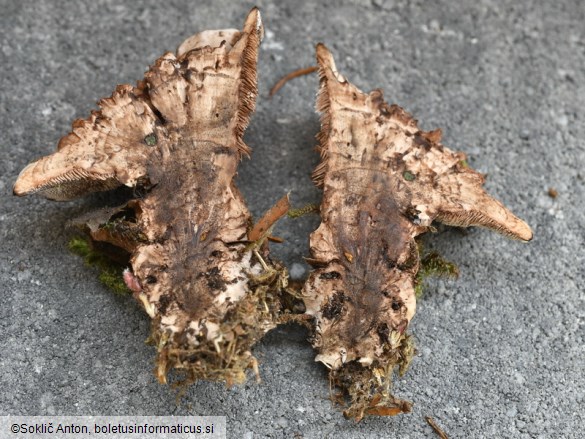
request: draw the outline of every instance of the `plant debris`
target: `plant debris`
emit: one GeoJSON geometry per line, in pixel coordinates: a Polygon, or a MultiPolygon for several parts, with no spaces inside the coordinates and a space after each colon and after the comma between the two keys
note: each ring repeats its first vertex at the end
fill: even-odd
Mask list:
{"type": "Polygon", "coordinates": [[[291,209],[287,212],[287,216],[292,219],[300,218],[301,217],[311,213],[318,213],[319,211],[319,204],[310,203],[300,208],[292,209],[291,209]]]}
{"type": "Polygon", "coordinates": [[[259,226],[249,231],[250,214],[234,182],[238,162],[251,151],[242,138],[257,97],[257,54],[264,31],[259,11],[254,7],[247,17],[242,31],[232,29],[202,32],[186,40],[174,54],[168,52],[158,59],[136,86],[120,85],[109,99],[100,100],[100,111],[94,111],[88,119],[74,121],[72,132],[59,141],[58,151],[27,166],[21,173],[14,187],[15,195],[38,193],[52,200],[68,200],[92,192],[110,189],[123,185],[135,188],[142,195],[117,208],[103,210],[86,216],[81,223],[93,241],[125,253],[131,269],[118,275],[152,319],[152,341],[158,352],[155,373],[160,382],[166,382],[168,371],[174,368],[184,371],[186,382],[202,379],[239,383],[245,380],[245,369],[258,369],[250,348],[276,324],[280,310],[278,294],[287,284],[286,269],[268,257],[264,239],[274,221],[288,211],[288,199],[259,226]]]}
{"type": "MultiPolygon", "coordinates": [[[[425,283],[425,279],[428,277],[453,278],[455,279],[459,277],[459,268],[453,263],[444,259],[441,255],[436,252],[431,252],[420,258],[419,268],[415,280],[415,296],[418,300],[421,297],[425,283]]],[[[422,245],[418,244],[419,255],[423,254],[422,245]]]]}
{"type": "Polygon", "coordinates": [[[310,74],[316,72],[319,68],[316,66],[309,66],[311,67],[303,68],[299,69],[288,74],[282,78],[270,89],[269,94],[270,97],[274,96],[287,82],[294,78],[310,74]]]}
{"type": "Polygon", "coordinates": [[[130,294],[131,291],[124,281],[123,276],[124,266],[118,263],[93,247],[92,240],[88,238],[78,237],[73,237],[69,243],[69,249],[74,253],[83,258],[86,265],[98,268],[100,272],[98,278],[104,285],[116,293],[121,295],[130,294]]]}
{"type": "Polygon", "coordinates": [[[431,426],[434,431],[439,437],[441,439],[448,439],[448,437],[446,434],[430,416],[426,416],[425,419],[430,426],[431,426]]]}
{"type": "MultiPolygon", "coordinates": [[[[405,333],[416,309],[415,288],[421,263],[415,237],[429,230],[433,220],[460,227],[481,226],[490,228],[511,237],[526,241],[532,238],[530,227],[483,190],[484,177],[467,166],[464,154],[453,152],[440,143],[441,131],[424,132],[419,129],[415,120],[399,106],[386,104],[380,89],[364,94],[338,72],[331,53],[320,43],[317,48],[320,85],[316,108],[321,114],[321,130],[317,137],[322,160],[312,175],[315,183],[324,189],[320,225],[310,238],[311,256],[308,260],[314,267],[304,287],[302,296],[313,326],[312,343],[318,354],[315,358],[330,369],[330,380],[349,398],[349,406],[343,414],[358,421],[367,415],[393,415],[409,412],[412,405],[391,395],[392,371],[405,372],[415,352],[411,337],[405,333]]],[[[432,262],[435,271],[445,267],[435,257],[432,262]]],[[[446,270],[456,273],[455,268],[446,270]]]]}
{"type": "Polygon", "coordinates": [[[555,199],[558,197],[558,192],[555,188],[551,187],[550,187],[547,192],[547,194],[550,198],[555,199]]]}

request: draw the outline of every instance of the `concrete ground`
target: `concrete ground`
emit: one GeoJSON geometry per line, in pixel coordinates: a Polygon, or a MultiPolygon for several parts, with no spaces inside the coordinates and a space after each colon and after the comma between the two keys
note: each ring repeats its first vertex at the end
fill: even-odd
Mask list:
{"type": "MultiPolygon", "coordinates": [[[[333,50],[340,71],[364,90],[382,87],[388,100],[401,105],[419,119],[424,130],[442,127],[446,146],[468,153],[470,165],[489,175],[486,188],[532,226],[536,238],[529,244],[514,242],[487,231],[442,229],[426,243],[460,266],[459,280],[431,280],[411,326],[419,351],[409,372],[396,382],[395,394],[414,402],[414,413],[394,418],[370,418],[358,424],[346,420],[330,402],[325,369],[315,362],[304,331],[292,326],[275,329],[255,348],[264,382],[229,388],[204,382],[192,386],[179,406],[171,389],[157,384],[151,372],[155,350],[143,343],[149,331],[149,319],[130,298],[117,297],[99,283],[95,272],[67,250],[66,221],[105,202],[103,195],[57,204],[37,197],[18,199],[10,194],[17,174],[29,161],[52,152],[59,138],[68,132],[73,119],[87,116],[99,98],[109,96],[117,83],[134,83],[157,57],[199,30],[240,26],[252,4],[227,1],[24,1],[0,0],[0,192],[0,413],[19,415],[175,415],[198,414],[227,416],[229,437],[435,438],[423,416],[432,416],[452,438],[579,438],[585,429],[585,214],[585,116],[585,6],[578,0],[520,2],[485,0],[451,2],[383,1],[280,2],[259,0],[267,32],[259,62],[260,96],[246,139],[254,149],[252,160],[241,163],[239,184],[255,216],[288,190],[296,207],[320,199],[308,176],[319,159],[312,149],[319,122],[313,110],[317,79],[313,75],[290,82],[272,101],[266,97],[269,86],[289,71],[314,64],[314,45],[321,40],[333,50]],[[551,187],[558,192],[556,199],[546,194],[551,187]]],[[[307,275],[308,234],[319,224],[317,216],[281,221],[276,232],[287,241],[273,252],[285,261],[297,277],[307,275]]]]}

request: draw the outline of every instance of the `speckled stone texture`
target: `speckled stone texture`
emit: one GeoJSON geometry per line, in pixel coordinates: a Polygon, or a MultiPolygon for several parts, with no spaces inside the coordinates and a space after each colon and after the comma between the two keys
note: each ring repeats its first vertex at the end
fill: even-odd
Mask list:
{"type": "MultiPolygon", "coordinates": [[[[273,331],[255,348],[263,381],[230,388],[202,382],[192,386],[179,406],[171,389],[158,384],[152,373],[155,350],[143,342],[149,332],[149,319],[130,298],[117,297],[98,282],[96,272],[67,250],[66,221],[110,200],[98,194],[75,202],[55,203],[36,197],[12,198],[12,184],[26,163],[54,151],[58,139],[67,133],[74,118],[87,116],[99,98],[109,96],[118,83],[134,83],[157,57],[199,30],[240,26],[252,5],[220,0],[204,2],[0,1],[0,6],[0,124],[2,156],[0,163],[0,353],[0,410],[1,414],[126,415],[226,415],[229,438],[289,437],[322,438],[417,438],[434,436],[423,416],[432,416],[451,437],[579,438],[585,428],[585,280],[585,170],[585,26],[585,7],[578,0],[550,2],[440,1],[277,2],[258,1],[267,31],[260,53],[258,106],[244,140],[253,148],[252,159],[241,164],[237,182],[256,218],[287,190],[295,207],[320,200],[320,191],[311,184],[310,174],[319,159],[313,149],[319,124],[313,105],[318,82],[315,74],[292,81],[271,100],[266,95],[271,85],[289,71],[314,64],[314,44],[322,40],[334,52],[339,69],[364,91],[383,87],[386,99],[410,111],[425,130],[442,127],[446,146],[468,153],[471,166],[488,175],[486,189],[532,226],[535,238],[525,245],[486,231],[442,228],[425,243],[459,265],[460,280],[431,280],[411,325],[419,350],[408,373],[395,383],[395,395],[414,402],[413,413],[394,418],[369,418],[357,424],[346,420],[330,402],[325,369],[316,363],[304,330],[290,325],[273,331]],[[546,194],[550,187],[559,193],[555,199],[546,194]]],[[[307,275],[308,235],[320,222],[316,215],[282,220],[275,233],[287,242],[272,248],[298,278],[307,275]]]]}

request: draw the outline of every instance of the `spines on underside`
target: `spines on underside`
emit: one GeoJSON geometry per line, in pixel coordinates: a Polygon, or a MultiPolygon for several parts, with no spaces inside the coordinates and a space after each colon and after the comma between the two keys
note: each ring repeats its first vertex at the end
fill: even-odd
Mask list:
{"type": "Polygon", "coordinates": [[[100,111],[93,111],[90,117],[84,120],[78,119],[72,125],[72,132],[59,141],[58,151],[27,166],[20,174],[14,186],[14,194],[20,196],[38,192],[51,200],[68,200],[91,192],[111,189],[121,185],[134,186],[146,173],[146,165],[153,148],[148,142],[149,136],[156,140],[157,117],[141,94],[141,90],[128,85],[119,85],[110,98],[100,100],[100,111]]]}
{"type": "Polygon", "coordinates": [[[437,131],[428,133],[418,131],[404,138],[409,150],[401,156],[400,166],[395,169],[396,177],[402,179],[401,183],[405,192],[409,193],[410,197],[402,197],[398,194],[397,199],[403,211],[408,212],[423,226],[430,226],[431,221],[436,220],[446,224],[461,227],[476,226],[488,228],[511,238],[527,241],[532,240],[532,231],[524,221],[517,217],[500,202],[488,194],[483,188],[485,180],[483,175],[467,166],[464,154],[454,152],[440,143],[437,131]]]}
{"type": "Polygon", "coordinates": [[[385,103],[381,90],[375,90],[366,95],[338,73],[332,55],[324,45],[318,44],[317,51],[320,80],[320,88],[317,101],[317,109],[321,114],[321,130],[318,136],[322,161],[313,174],[314,183],[322,186],[326,174],[332,166],[332,155],[336,154],[336,167],[345,169],[358,166],[387,173],[393,186],[393,195],[402,214],[413,219],[415,225],[422,227],[421,232],[435,220],[460,227],[475,226],[486,227],[513,238],[528,241],[533,237],[529,226],[481,188],[485,180],[479,173],[463,165],[465,155],[451,150],[440,143],[441,131],[424,132],[418,128],[416,120],[399,106],[385,103]],[[350,157],[360,156],[360,163],[352,163],[350,157]]]}
{"type": "Polygon", "coordinates": [[[500,202],[488,194],[481,188],[484,178],[472,169],[461,169],[452,175],[447,175],[439,179],[438,187],[451,192],[438,205],[435,219],[446,224],[460,227],[477,226],[488,228],[511,238],[529,242],[532,238],[532,230],[524,221],[517,217],[500,202]]]}
{"type": "Polygon", "coordinates": [[[243,141],[244,132],[248,125],[250,114],[254,111],[256,102],[257,91],[257,67],[258,49],[264,34],[264,30],[260,13],[257,8],[253,8],[246,19],[243,32],[246,36],[246,43],[242,54],[240,83],[238,94],[240,102],[237,115],[236,136],[238,149],[242,154],[249,155],[250,149],[243,141]]]}
{"type": "Polygon", "coordinates": [[[328,145],[331,127],[330,102],[330,97],[328,87],[328,81],[333,71],[336,71],[335,63],[330,52],[323,44],[319,43],[316,48],[318,66],[319,84],[320,82],[316,103],[316,109],[320,116],[321,128],[316,137],[318,142],[317,149],[321,157],[321,162],[314,171],[312,175],[313,182],[319,187],[323,186],[324,177],[327,169],[328,145]]]}
{"type": "Polygon", "coordinates": [[[72,132],[59,142],[58,151],[31,164],[22,171],[14,186],[14,195],[38,193],[55,200],[68,200],[91,192],[111,189],[121,185],[132,186],[149,181],[148,168],[153,168],[152,159],[168,153],[179,136],[212,142],[237,149],[239,155],[248,155],[250,150],[242,139],[250,114],[254,109],[257,92],[256,81],[256,65],[259,45],[264,33],[259,12],[255,7],[247,17],[243,31],[231,30],[206,31],[190,38],[178,48],[178,57],[168,52],[157,60],[136,87],[120,84],[111,97],[100,101],[100,111],[94,111],[88,119],[74,121],[72,132]]]}

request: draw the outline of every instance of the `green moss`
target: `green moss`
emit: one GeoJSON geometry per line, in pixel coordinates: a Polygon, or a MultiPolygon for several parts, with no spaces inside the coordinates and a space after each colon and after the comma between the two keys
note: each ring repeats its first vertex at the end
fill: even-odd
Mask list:
{"type": "Polygon", "coordinates": [[[69,249],[74,253],[84,258],[88,257],[90,255],[91,251],[90,243],[85,239],[79,237],[75,237],[70,240],[68,245],[69,249]]]}
{"type": "Polygon", "coordinates": [[[124,267],[108,258],[93,247],[89,239],[78,237],[73,237],[69,243],[69,249],[74,253],[83,258],[86,265],[98,268],[100,272],[98,277],[101,282],[117,294],[130,294],[130,291],[124,282],[122,274],[124,267]]]}
{"type": "Polygon", "coordinates": [[[102,270],[98,277],[101,282],[117,294],[123,295],[131,293],[124,281],[122,275],[122,271],[118,268],[111,268],[102,270]]]}
{"type": "Polygon", "coordinates": [[[418,300],[421,297],[424,290],[424,282],[421,275],[419,274],[418,273],[415,279],[415,286],[414,290],[415,292],[415,296],[418,300]]]}
{"type": "MultiPolygon", "coordinates": [[[[436,252],[431,252],[423,257],[420,263],[420,267],[415,280],[415,294],[418,300],[421,296],[425,286],[425,279],[431,276],[435,277],[452,278],[458,278],[459,274],[459,269],[455,264],[445,259],[436,252]]],[[[419,249],[422,254],[422,246],[419,242],[419,249]]]]}
{"type": "Polygon", "coordinates": [[[306,205],[301,208],[295,209],[291,209],[287,212],[287,216],[290,218],[295,219],[310,213],[319,212],[319,205],[312,203],[306,205]]]}
{"type": "Polygon", "coordinates": [[[459,270],[455,264],[445,259],[436,252],[432,252],[424,257],[421,262],[421,266],[425,276],[433,276],[455,278],[459,277],[459,270]]]}

